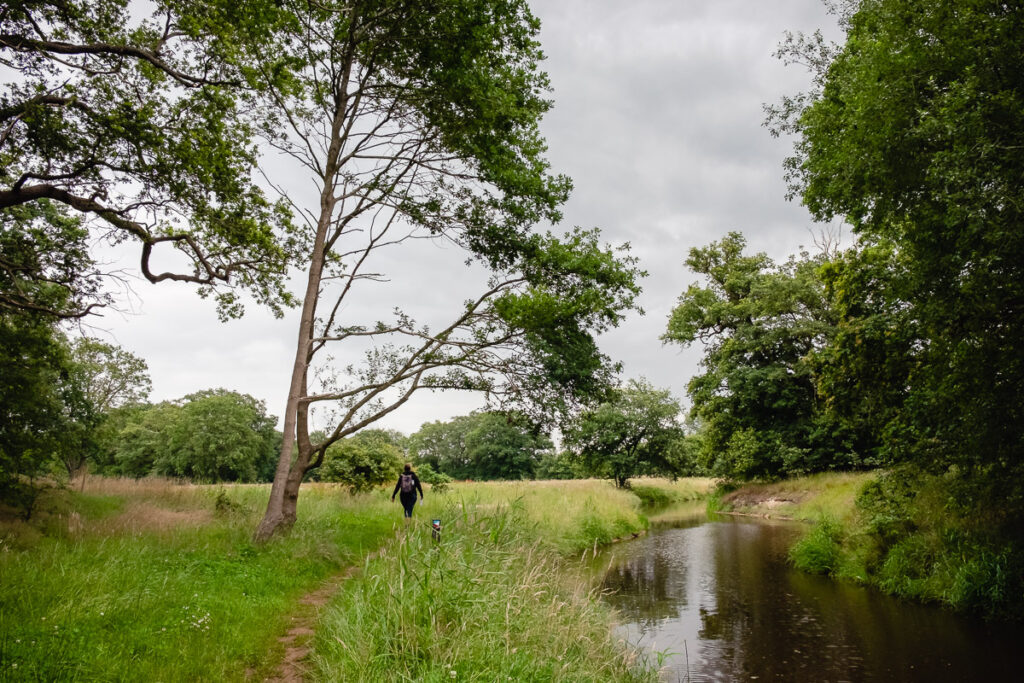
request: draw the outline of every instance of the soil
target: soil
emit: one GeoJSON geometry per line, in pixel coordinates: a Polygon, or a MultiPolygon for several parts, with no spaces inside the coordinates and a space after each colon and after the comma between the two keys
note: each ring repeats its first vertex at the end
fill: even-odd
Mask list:
{"type": "MultiPolygon", "coordinates": [[[[343,582],[360,572],[360,566],[355,565],[328,579],[320,587],[304,596],[299,602],[299,607],[296,613],[291,616],[291,625],[287,633],[277,640],[285,646],[283,658],[275,673],[271,676],[265,679],[265,683],[300,683],[305,680],[308,669],[307,658],[312,649],[312,642],[315,632],[314,628],[319,616],[320,609],[330,601],[340,588],[343,582]]],[[[368,560],[375,559],[380,554],[379,550],[369,555],[368,560]]],[[[251,679],[253,672],[250,671],[246,678],[251,679]]]]}
{"type": "Polygon", "coordinates": [[[749,485],[727,494],[722,499],[722,504],[727,508],[723,512],[742,515],[767,516],[779,518],[786,518],[785,514],[778,514],[778,509],[798,504],[811,495],[810,491],[780,491],[767,486],[749,485]]]}

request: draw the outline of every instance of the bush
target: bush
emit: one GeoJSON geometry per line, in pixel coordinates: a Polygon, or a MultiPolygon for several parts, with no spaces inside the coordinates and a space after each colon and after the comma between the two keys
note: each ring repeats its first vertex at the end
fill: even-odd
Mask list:
{"type": "Polygon", "coordinates": [[[377,431],[367,434],[362,434],[340,441],[328,448],[319,476],[320,480],[326,482],[337,482],[347,485],[352,493],[363,492],[395,479],[402,469],[402,454],[398,447],[378,436],[377,431]]]}
{"type": "Polygon", "coordinates": [[[630,490],[639,498],[644,506],[649,508],[664,507],[676,502],[676,497],[671,492],[661,488],[652,486],[633,485],[630,490]]]}
{"type": "Polygon", "coordinates": [[[792,564],[801,570],[813,573],[830,574],[837,573],[841,562],[842,554],[842,528],[838,522],[833,519],[826,517],[816,524],[808,534],[791,548],[789,552],[789,559],[792,564]]]}
{"type": "Polygon", "coordinates": [[[423,464],[418,466],[416,472],[421,482],[430,484],[432,492],[443,493],[448,490],[448,485],[454,480],[449,475],[436,471],[428,464],[423,464]]]}

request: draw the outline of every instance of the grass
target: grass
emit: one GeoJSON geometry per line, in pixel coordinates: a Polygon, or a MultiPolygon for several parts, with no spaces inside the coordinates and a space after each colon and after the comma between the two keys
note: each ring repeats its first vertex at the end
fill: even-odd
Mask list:
{"type": "Polygon", "coordinates": [[[1019,539],[1009,538],[987,521],[998,518],[998,502],[978,506],[992,514],[961,517],[951,505],[947,476],[906,472],[849,474],[829,473],[768,484],[747,485],[714,498],[725,511],[810,521],[815,525],[790,549],[790,561],[802,570],[866,584],[896,596],[922,602],[940,604],[952,610],[1003,620],[1021,620],[1024,613],[1024,552],[1019,539]]]}
{"type": "MultiPolygon", "coordinates": [[[[646,680],[650,672],[634,662],[627,647],[610,639],[613,616],[591,595],[587,581],[577,577],[571,558],[596,545],[641,532],[648,524],[640,497],[602,481],[468,483],[452,484],[444,495],[427,490],[426,504],[416,508],[417,530],[436,517],[444,520],[444,542],[436,547],[419,531],[394,539],[402,514],[384,489],[356,496],[331,485],[305,485],[299,504],[299,520],[293,532],[262,547],[249,542],[268,496],[268,486],[195,486],[167,481],[88,479],[84,490],[50,491],[30,524],[17,521],[0,522],[0,680],[178,681],[262,679],[273,673],[284,651],[278,641],[302,597],[344,567],[363,563],[370,551],[390,542],[385,555],[366,565],[364,577],[346,585],[318,628],[315,659],[322,678],[377,681],[381,671],[416,671],[417,680],[451,680],[451,672],[464,679],[503,680],[511,673],[520,680],[646,680]],[[371,669],[364,656],[345,659],[346,647],[389,665],[371,669]]],[[[665,490],[656,497],[695,498],[708,488],[708,482],[648,480],[640,485],[665,490]]]]}
{"type": "Polygon", "coordinates": [[[534,535],[537,526],[531,522],[527,507],[518,499],[514,504],[494,508],[451,505],[442,515],[451,521],[444,529],[441,541],[435,544],[425,524],[418,524],[390,544],[383,555],[367,565],[361,578],[353,581],[322,616],[315,647],[315,679],[327,681],[656,681],[653,671],[638,664],[635,654],[611,636],[609,611],[593,595],[588,583],[567,571],[564,557],[534,535]]]}
{"type": "Polygon", "coordinates": [[[868,472],[849,473],[827,472],[770,483],[748,484],[719,496],[720,510],[812,522],[828,517],[845,523],[855,512],[855,501],[859,492],[866,484],[874,479],[875,474],[868,472]]]}
{"type": "Polygon", "coordinates": [[[0,658],[6,675],[26,680],[244,680],[247,668],[259,674],[272,662],[267,653],[278,648],[276,637],[285,630],[286,619],[298,598],[334,572],[361,557],[391,534],[395,514],[389,508],[322,486],[304,491],[296,530],[281,541],[257,548],[248,540],[265,503],[266,487],[206,487],[174,485],[168,482],[93,482],[92,492],[55,498],[39,529],[30,534],[23,525],[4,525],[5,552],[0,553],[0,658]],[[218,494],[231,501],[230,512],[217,514],[215,505],[218,494]]]}

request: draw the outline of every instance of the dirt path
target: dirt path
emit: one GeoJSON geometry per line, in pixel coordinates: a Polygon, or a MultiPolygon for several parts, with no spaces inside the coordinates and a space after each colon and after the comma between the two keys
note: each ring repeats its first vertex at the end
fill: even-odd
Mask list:
{"type": "MultiPolygon", "coordinates": [[[[352,566],[325,581],[320,587],[304,596],[299,602],[299,609],[291,618],[291,625],[287,633],[277,640],[286,646],[283,658],[274,674],[265,679],[265,683],[300,683],[305,680],[308,669],[307,657],[311,651],[314,629],[320,610],[337,592],[343,583],[361,571],[361,564],[352,566]]],[[[382,549],[378,549],[365,558],[363,562],[375,559],[381,554],[382,549]]]]}

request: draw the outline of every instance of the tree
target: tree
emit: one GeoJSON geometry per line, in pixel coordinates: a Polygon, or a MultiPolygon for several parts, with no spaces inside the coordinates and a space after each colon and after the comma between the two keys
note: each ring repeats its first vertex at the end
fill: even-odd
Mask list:
{"type": "Polygon", "coordinates": [[[167,442],[166,456],[156,458],[155,471],[159,474],[184,477],[203,482],[234,481],[252,482],[273,458],[275,449],[279,445],[275,428],[277,420],[273,415],[267,415],[264,402],[247,395],[221,389],[192,393],[180,401],[181,408],[176,419],[171,422],[166,434],[167,442]]]}
{"type": "Polygon", "coordinates": [[[812,356],[829,342],[836,325],[818,271],[825,257],[811,258],[806,254],[778,267],[764,254],[744,255],[745,237],[735,232],[707,247],[692,249],[686,263],[695,272],[706,277],[707,286],[690,285],[672,312],[664,339],[686,346],[699,340],[705,344],[704,373],[694,377],[688,387],[693,403],[692,415],[702,424],[702,465],[712,474],[743,479],[794,474],[861,465],[844,427],[836,422],[817,392],[812,356]]]}
{"type": "Polygon", "coordinates": [[[554,447],[550,439],[521,415],[495,412],[486,412],[475,415],[474,424],[465,437],[466,453],[472,465],[471,478],[485,480],[498,479],[509,480],[534,478],[537,464],[544,453],[548,452],[554,447]]]}
{"type": "Polygon", "coordinates": [[[397,478],[403,467],[402,450],[394,443],[393,436],[384,430],[369,429],[335,443],[328,449],[319,477],[321,481],[339,482],[348,486],[353,493],[366,491],[397,478]]]}
{"type": "Polygon", "coordinates": [[[88,232],[81,218],[71,216],[50,200],[42,199],[35,202],[0,210],[0,311],[14,312],[19,311],[31,312],[46,318],[72,318],[87,315],[94,309],[108,304],[111,299],[102,289],[102,277],[89,253],[88,232]]]}
{"type": "Polygon", "coordinates": [[[254,71],[269,78],[276,73],[270,61],[289,54],[292,79],[259,84],[270,93],[267,141],[302,167],[314,181],[319,198],[314,207],[294,207],[307,220],[301,239],[308,268],[297,344],[284,419],[284,441],[267,511],[255,535],[260,541],[293,524],[299,487],[307,472],[321,464],[328,446],[402,406],[416,391],[447,389],[484,391],[497,405],[520,404],[543,408],[550,415],[573,408],[584,397],[603,391],[614,369],[597,348],[593,335],[617,323],[638,292],[634,262],[599,244],[597,233],[575,230],[563,238],[532,232],[539,220],[557,221],[570,181],[549,174],[537,122],[548,107],[546,75],[539,68],[538,24],[522,0],[372,0],[318,3],[282,1],[292,21],[271,41],[252,46],[254,71]],[[453,305],[450,319],[438,325],[421,324],[401,309],[388,321],[343,320],[348,297],[366,283],[386,278],[372,266],[383,250],[411,249],[423,239],[464,249],[468,259],[489,269],[493,276],[482,290],[453,305]],[[366,362],[335,376],[325,370],[322,351],[340,343],[367,347],[366,362]],[[324,440],[312,442],[308,426],[311,407],[329,405],[337,411],[324,440]]]}
{"type": "Polygon", "coordinates": [[[684,435],[679,421],[681,407],[668,390],[656,389],[644,380],[630,380],[625,387],[618,390],[612,399],[582,413],[565,434],[566,443],[587,470],[593,474],[612,478],[618,488],[626,487],[630,478],[645,474],[675,474],[678,465],[673,457],[675,443],[684,435]]]}
{"type": "Polygon", "coordinates": [[[53,322],[26,312],[0,309],[0,392],[0,501],[30,515],[37,491],[34,480],[48,471],[54,455],[61,447],[60,437],[68,423],[61,389],[67,374],[69,362],[67,348],[53,322]]]}
{"type": "MultiPolygon", "coordinates": [[[[1024,9],[1019,3],[906,0],[865,0],[848,16],[846,41],[823,63],[818,75],[819,90],[769,114],[777,130],[797,133],[795,155],[786,162],[792,189],[820,221],[840,217],[850,222],[868,250],[886,241],[893,245],[899,264],[884,287],[904,301],[902,317],[913,322],[912,371],[899,407],[904,414],[892,435],[901,458],[940,471],[954,465],[961,474],[978,474],[993,484],[992,492],[1024,518],[1024,495],[1016,482],[1023,481],[1024,405],[1020,399],[1024,378],[1024,242],[1021,174],[1024,169],[1024,55],[1019,48],[1024,9]]],[[[869,357],[847,362],[849,370],[870,368],[869,357]]],[[[871,323],[870,313],[855,324],[863,328],[871,323]]]]}
{"type": "Polygon", "coordinates": [[[458,479],[475,479],[480,480],[533,478],[538,461],[553,447],[550,438],[523,414],[485,411],[456,417],[449,421],[424,424],[419,431],[410,437],[410,452],[416,462],[458,479]]]}
{"type": "Polygon", "coordinates": [[[75,366],[75,373],[84,392],[97,411],[107,413],[113,409],[126,405],[145,402],[152,387],[145,360],[115,345],[108,344],[90,337],[80,337],[71,342],[71,351],[75,366]]]}
{"type": "Polygon", "coordinates": [[[131,411],[126,415],[122,413],[124,424],[116,435],[112,449],[113,473],[138,479],[154,473],[157,461],[169,461],[172,457],[169,451],[170,432],[180,420],[181,407],[169,401],[131,411]]]}
{"type": "Polygon", "coordinates": [[[0,279],[8,278],[0,302],[67,318],[81,317],[111,302],[100,286],[105,276],[88,254],[79,218],[89,219],[85,227],[113,242],[133,241],[140,246],[140,271],[150,282],[185,281],[199,285],[202,295],[216,293],[222,316],[240,315],[239,286],[277,311],[292,300],[282,286],[287,252],[274,230],[288,225],[284,207],[269,203],[251,179],[255,161],[252,114],[239,100],[252,86],[240,47],[274,30],[276,5],[268,0],[242,3],[219,0],[159,3],[153,17],[138,22],[129,0],[76,0],[40,3],[18,0],[0,8],[0,65],[15,75],[0,89],[0,206],[5,242],[13,229],[20,233],[20,242],[38,256],[0,263],[0,279]],[[11,278],[67,290],[59,305],[27,295],[19,288],[5,289],[11,278]],[[154,255],[169,247],[185,267],[161,272],[157,266],[174,262],[154,255]]]}
{"type": "Polygon", "coordinates": [[[248,395],[222,389],[193,393],[175,402],[166,402],[131,412],[125,419],[125,424],[116,437],[113,457],[118,473],[139,478],[151,474],[188,478],[202,482],[239,481],[269,481],[281,436],[276,430],[276,417],[267,414],[264,403],[248,395]]]}
{"type": "Polygon", "coordinates": [[[466,446],[466,436],[475,424],[474,415],[455,417],[448,421],[436,421],[423,424],[419,430],[410,436],[410,458],[419,465],[428,465],[435,470],[458,479],[472,478],[474,472],[473,465],[466,446]]]}
{"type": "Polygon", "coordinates": [[[571,453],[564,451],[560,453],[550,452],[542,455],[535,468],[535,477],[540,480],[565,480],[581,478],[585,477],[571,453]]]}

